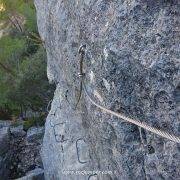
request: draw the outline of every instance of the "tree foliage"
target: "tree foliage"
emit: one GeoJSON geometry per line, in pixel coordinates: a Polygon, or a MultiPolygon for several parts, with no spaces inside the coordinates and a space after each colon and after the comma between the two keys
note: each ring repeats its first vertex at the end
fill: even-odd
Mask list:
{"type": "Polygon", "coordinates": [[[13,92],[14,93],[10,92],[8,96],[11,101],[22,104],[27,107],[30,107],[32,110],[37,111],[43,111],[46,107],[47,104],[50,99],[51,97],[52,99],[53,90],[48,82],[46,74],[46,58],[45,53],[43,48],[39,48],[37,52],[30,57],[28,57],[24,59],[20,66],[20,72],[16,81],[13,92]]]}
{"type": "Polygon", "coordinates": [[[37,31],[35,9],[32,0],[0,0],[0,6],[3,5],[4,9],[0,13],[0,22],[5,26],[3,26],[5,33],[0,39],[0,119],[2,112],[11,112],[15,114],[19,114],[27,109],[31,109],[33,111],[44,111],[47,104],[52,97],[54,89],[54,85],[49,85],[46,74],[46,57],[45,52],[42,45],[42,42],[37,31]],[[9,109],[7,111],[3,109],[9,109]]]}

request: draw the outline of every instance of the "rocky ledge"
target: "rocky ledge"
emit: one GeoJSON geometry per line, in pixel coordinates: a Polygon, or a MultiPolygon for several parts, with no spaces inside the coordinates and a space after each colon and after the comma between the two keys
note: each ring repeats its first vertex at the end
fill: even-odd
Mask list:
{"type": "Polygon", "coordinates": [[[23,125],[15,125],[10,121],[0,121],[0,180],[16,179],[19,178],[22,180],[33,180],[31,179],[43,180],[44,178],[44,174],[43,167],[40,154],[41,147],[43,135],[44,135],[44,127],[31,127],[27,132],[23,130],[23,125]]]}

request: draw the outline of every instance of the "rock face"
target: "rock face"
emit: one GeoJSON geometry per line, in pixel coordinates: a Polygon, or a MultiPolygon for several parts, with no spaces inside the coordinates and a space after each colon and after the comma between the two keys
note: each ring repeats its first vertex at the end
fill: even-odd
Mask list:
{"type": "Polygon", "coordinates": [[[76,111],[74,109],[79,93],[79,79],[77,75],[79,70],[78,49],[81,44],[86,44],[87,48],[84,65],[84,70],[86,74],[85,82],[91,95],[99,103],[114,111],[121,112],[130,117],[142,120],[152,126],[158,127],[168,132],[178,136],[180,125],[178,119],[179,112],[178,105],[180,100],[179,69],[179,45],[179,22],[180,4],[178,0],[110,0],[34,0],[36,5],[39,31],[47,51],[48,63],[48,79],[57,84],[50,112],[47,118],[42,154],[46,179],[65,180],[94,180],[98,179],[105,180],[124,180],[135,179],[142,180],[146,179],[150,180],[171,179],[175,180],[179,178],[180,147],[175,143],[146,131],[115,117],[108,115],[93,106],[84,93],[76,111]]]}

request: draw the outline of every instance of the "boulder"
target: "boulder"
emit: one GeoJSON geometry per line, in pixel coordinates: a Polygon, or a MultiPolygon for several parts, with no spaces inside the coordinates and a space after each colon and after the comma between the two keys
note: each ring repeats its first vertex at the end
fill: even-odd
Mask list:
{"type": "Polygon", "coordinates": [[[0,121],[0,180],[8,179],[10,171],[9,167],[10,165],[10,156],[9,151],[10,153],[10,136],[9,127],[11,123],[10,121],[0,121]]]}
{"type": "Polygon", "coordinates": [[[0,170],[2,168],[3,162],[3,157],[0,156],[0,170]]]}
{"type": "Polygon", "coordinates": [[[0,128],[0,156],[3,155],[9,150],[10,140],[9,127],[2,127],[4,128],[0,128]]]}
{"type": "Polygon", "coordinates": [[[1,120],[0,121],[0,128],[5,127],[9,127],[12,123],[12,121],[8,120],[3,120],[5,121],[1,120]]]}
{"type": "Polygon", "coordinates": [[[0,180],[4,180],[9,178],[10,168],[9,169],[10,164],[10,160],[8,154],[7,154],[3,157],[0,156],[0,180]]]}
{"type": "Polygon", "coordinates": [[[16,179],[17,180],[44,180],[44,170],[40,168],[37,168],[33,170],[28,172],[26,175],[26,176],[16,179]]]}
{"type": "Polygon", "coordinates": [[[42,140],[42,138],[44,134],[44,127],[31,127],[27,132],[26,140],[29,142],[36,142],[37,141],[42,140]]]}
{"type": "Polygon", "coordinates": [[[15,127],[11,127],[10,130],[12,136],[18,138],[19,137],[23,137],[27,134],[26,133],[23,129],[23,125],[22,125],[15,127]]]}
{"type": "MultiPolygon", "coordinates": [[[[13,167],[11,173],[11,178],[17,178],[25,175],[29,171],[35,168],[36,167],[43,167],[40,155],[41,144],[43,136],[43,128],[39,128],[33,127],[28,130],[27,133],[24,131],[22,126],[18,126],[18,127],[11,128],[12,139],[11,140],[11,149],[13,156],[12,154],[13,167]]],[[[29,177],[28,175],[27,179],[29,177]]]]}

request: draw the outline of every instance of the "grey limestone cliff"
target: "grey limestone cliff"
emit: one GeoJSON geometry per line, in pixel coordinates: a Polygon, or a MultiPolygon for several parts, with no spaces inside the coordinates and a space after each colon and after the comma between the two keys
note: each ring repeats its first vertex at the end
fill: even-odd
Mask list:
{"type": "Polygon", "coordinates": [[[82,44],[86,44],[87,48],[84,65],[86,76],[85,81],[91,96],[95,98],[98,103],[114,111],[123,113],[128,116],[145,122],[152,126],[160,128],[177,136],[180,136],[179,111],[180,94],[179,75],[179,36],[180,2],[176,0],[35,0],[39,31],[47,52],[48,62],[47,69],[50,82],[55,82],[57,85],[49,114],[47,118],[42,154],[46,180],[100,180],[177,180],[180,176],[180,145],[144,130],[115,117],[108,115],[94,106],[84,93],[76,111],[74,109],[79,93],[79,80],[78,76],[79,66],[78,48],[82,44]]]}

